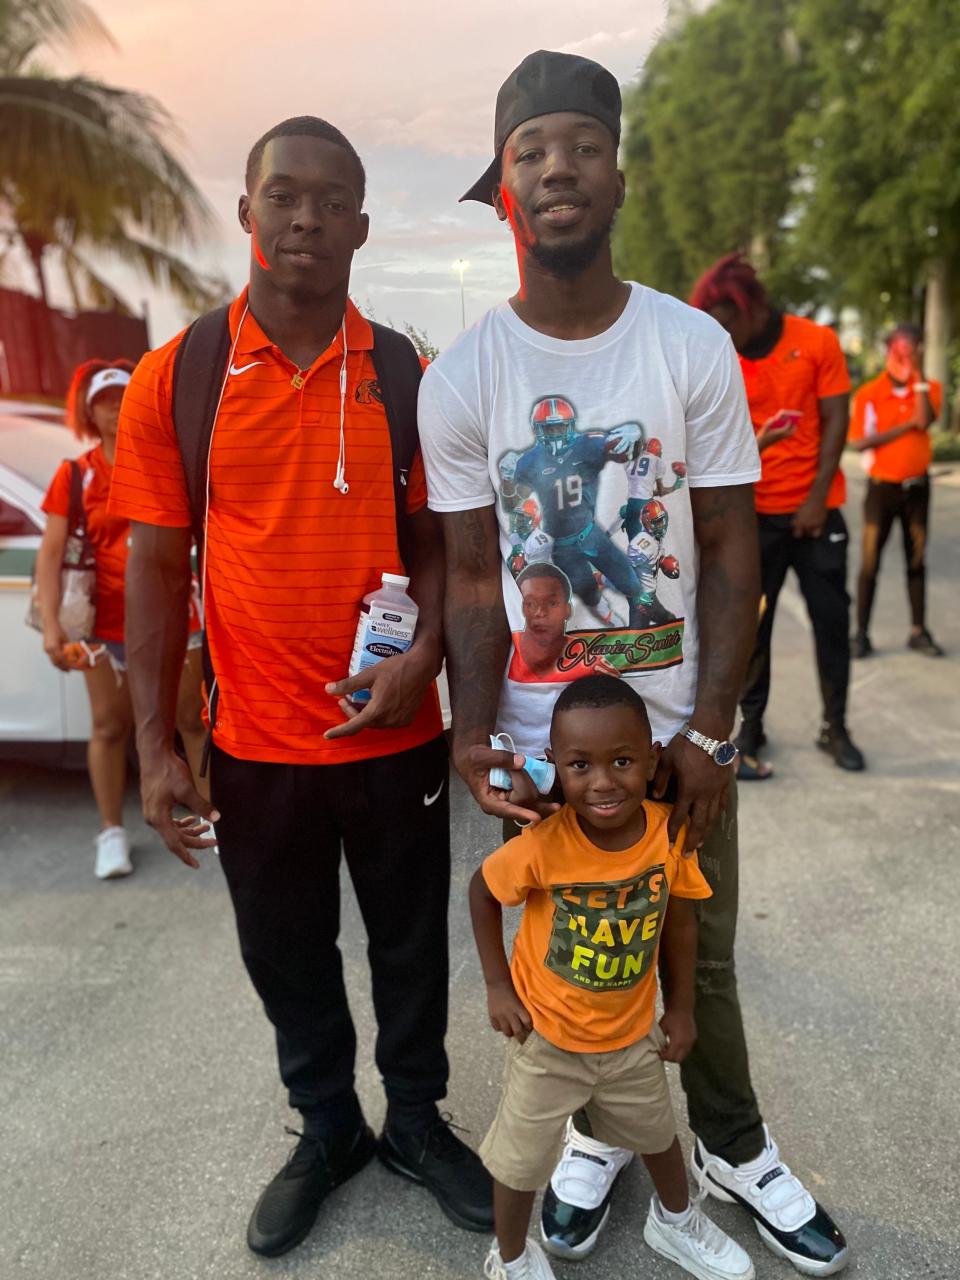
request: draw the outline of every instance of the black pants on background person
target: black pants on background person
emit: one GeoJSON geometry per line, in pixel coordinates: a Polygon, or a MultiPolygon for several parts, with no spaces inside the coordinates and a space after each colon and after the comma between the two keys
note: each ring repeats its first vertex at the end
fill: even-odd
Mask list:
{"type": "Polygon", "coordinates": [[[242,958],[276,1032],[280,1074],[289,1092],[290,1105],[303,1112],[307,1129],[330,1136],[354,1130],[361,1119],[354,1088],[355,1032],[346,997],[337,939],[340,925],[339,871],[342,847],[366,929],[374,1006],[377,1020],[376,1062],[384,1082],[390,1117],[413,1119],[445,1096],[449,1069],[444,1048],[448,995],[447,915],[450,874],[448,755],[443,737],[415,749],[362,762],[316,766],[241,761],[214,747],[211,777],[213,802],[222,815],[216,826],[220,855],[235,910],[242,958]]]}
{"type": "Polygon", "coordinates": [[[741,699],[743,751],[755,755],[756,739],[768,701],[771,677],[771,641],[777,601],[788,570],[793,568],[805,601],[813,632],[825,724],[840,731],[845,723],[850,661],[849,624],[850,599],[846,589],[848,530],[840,509],[831,509],[820,537],[794,537],[791,515],[758,515],[761,567],[762,613],[741,699]]]}
{"type": "Polygon", "coordinates": [[[882,554],[894,522],[899,520],[902,530],[908,599],[914,628],[923,628],[925,623],[925,557],[930,497],[929,478],[925,475],[902,483],[869,480],[864,504],[861,566],[857,585],[857,632],[865,637],[868,633],[882,554]]]}

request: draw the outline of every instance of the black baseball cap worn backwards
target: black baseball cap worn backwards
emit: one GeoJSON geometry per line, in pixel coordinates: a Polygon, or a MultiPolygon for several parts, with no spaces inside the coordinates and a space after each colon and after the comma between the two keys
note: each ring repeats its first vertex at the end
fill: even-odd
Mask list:
{"type": "Polygon", "coordinates": [[[502,150],[510,134],[521,124],[538,116],[562,112],[581,112],[599,120],[608,127],[618,145],[620,139],[621,95],[617,80],[608,70],[596,62],[578,55],[540,50],[527,56],[503,83],[497,95],[494,138],[494,159],[477,182],[461,197],[461,201],[473,200],[492,205],[492,192],[498,181],[502,150]]]}

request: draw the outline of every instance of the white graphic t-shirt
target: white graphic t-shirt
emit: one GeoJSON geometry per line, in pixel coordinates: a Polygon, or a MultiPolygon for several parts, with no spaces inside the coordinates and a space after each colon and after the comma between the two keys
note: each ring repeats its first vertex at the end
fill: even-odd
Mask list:
{"type": "Polygon", "coordinates": [[[548,742],[553,703],[566,682],[600,671],[630,680],[647,705],[655,738],[666,744],[693,710],[698,660],[696,593],[699,563],[688,488],[754,483],[761,472],[737,357],[727,333],[705,313],[635,283],[621,318],[602,334],[576,342],[551,338],[522,323],[508,303],[494,309],[427,368],[420,388],[419,423],[431,508],[442,513],[496,504],[503,561],[503,593],[514,640],[501,693],[497,728],[511,734],[519,752],[539,755],[548,742]]]}

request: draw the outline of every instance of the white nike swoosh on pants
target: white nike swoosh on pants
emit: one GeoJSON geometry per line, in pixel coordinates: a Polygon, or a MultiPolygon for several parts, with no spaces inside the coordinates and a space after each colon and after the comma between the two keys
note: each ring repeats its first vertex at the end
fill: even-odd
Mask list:
{"type": "Polygon", "coordinates": [[[441,782],[440,786],[436,792],[432,796],[424,795],[423,802],[424,806],[427,807],[431,806],[439,797],[443,789],[444,782],[441,782]]]}

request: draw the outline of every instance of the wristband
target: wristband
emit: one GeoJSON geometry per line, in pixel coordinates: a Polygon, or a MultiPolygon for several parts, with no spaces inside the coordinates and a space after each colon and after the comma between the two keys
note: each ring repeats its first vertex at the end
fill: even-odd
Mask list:
{"type": "Polygon", "coordinates": [[[914,393],[928,393],[930,390],[930,383],[925,381],[921,382],[917,382],[913,383],[911,388],[914,393]]]}

